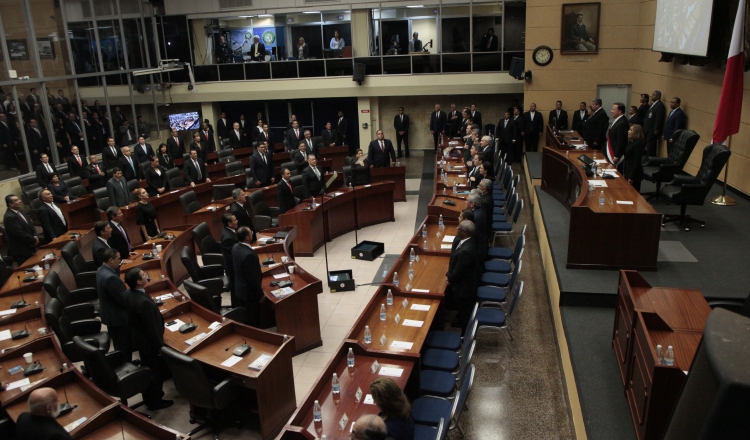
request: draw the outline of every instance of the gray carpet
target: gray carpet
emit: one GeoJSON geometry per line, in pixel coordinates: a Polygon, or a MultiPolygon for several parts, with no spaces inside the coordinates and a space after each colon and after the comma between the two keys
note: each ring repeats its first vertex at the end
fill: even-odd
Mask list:
{"type": "Polygon", "coordinates": [[[532,179],[541,179],[542,175],[542,152],[525,152],[526,162],[528,165],[528,169],[527,171],[530,175],[532,179]]]}
{"type": "Polygon", "coordinates": [[[425,151],[422,169],[422,176],[420,184],[418,208],[415,223],[415,232],[422,223],[427,215],[427,206],[432,199],[434,191],[434,182],[435,156],[432,151],[425,151]]]}

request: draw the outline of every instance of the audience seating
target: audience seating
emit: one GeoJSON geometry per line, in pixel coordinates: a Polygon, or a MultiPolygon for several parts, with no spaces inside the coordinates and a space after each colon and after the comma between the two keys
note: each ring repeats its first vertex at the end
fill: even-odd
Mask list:
{"type": "Polygon", "coordinates": [[[229,280],[224,274],[224,266],[215,264],[200,266],[191,247],[187,246],[181,249],[180,254],[181,261],[187,270],[193,282],[200,284],[208,288],[212,292],[225,292],[229,291],[229,280]]]}
{"type": "Polygon", "coordinates": [[[525,241],[525,236],[520,236],[516,243],[514,251],[510,258],[506,259],[492,259],[484,262],[484,272],[510,273],[512,271],[513,267],[518,265],[524,249],[525,241]]]}
{"type": "Polygon", "coordinates": [[[441,418],[451,421],[448,430],[458,428],[461,437],[466,436],[459,422],[460,415],[472,386],[475,374],[476,368],[472,363],[466,370],[465,375],[466,377],[462,379],[462,386],[452,399],[428,396],[417,398],[412,405],[412,413],[415,424],[438,426],[441,418]],[[444,417],[447,413],[450,417],[444,417]]]}
{"type": "Polygon", "coordinates": [[[212,295],[208,288],[202,285],[185,279],[183,285],[191,299],[203,307],[228,319],[232,319],[243,324],[246,320],[247,313],[245,307],[236,307],[234,308],[221,306],[221,295],[212,295]]]}
{"type": "Polygon", "coordinates": [[[511,302],[510,308],[507,314],[503,309],[487,307],[479,307],[476,313],[476,319],[479,325],[479,330],[490,329],[496,329],[502,332],[504,329],[507,334],[509,353],[512,353],[511,343],[513,339],[510,329],[509,322],[514,312],[518,302],[523,292],[524,281],[520,281],[517,286],[516,291],[511,302]]]}
{"type": "Polygon", "coordinates": [[[220,244],[214,238],[206,222],[202,222],[194,227],[192,231],[193,238],[201,253],[203,263],[207,265],[223,265],[224,261],[220,244]]]}
{"type": "MultiPolygon", "coordinates": [[[[426,349],[423,353],[421,359],[421,365],[423,369],[444,371],[449,372],[454,372],[458,370],[462,358],[465,360],[472,345],[468,343],[464,343],[460,354],[452,350],[426,349]]],[[[477,323],[475,322],[467,336],[466,342],[473,341],[477,331],[477,323]]]]}
{"type": "Polygon", "coordinates": [[[61,253],[63,258],[73,274],[78,288],[96,288],[96,270],[98,269],[94,261],[86,261],[81,254],[75,242],[71,241],[63,246],[61,253]]]}
{"type": "Polygon", "coordinates": [[[60,347],[71,362],[79,362],[83,360],[72,339],[75,335],[81,337],[90,345],[108,351],[110,344],[110,337],[108,333],[101,331],[101,322],[93,317],[93,308],[87,305],[82,308],[74,309],[66,307],[57,299],[53,298],[45,303],[44,311],[46,323],[50,326],[60,342],[60,347]],[[69,311],[75,316],[68,316],[69,311]]]}
{"type": "Polygon", "coordinates": [[[445,419],[441,417],[438,426],[436,427],[428,425],[414,424],[414,440],[441,440],[445,439],[447,431],[444,426],[445,419]]]}
{"type": "Polygon", "coordinates": [[[179,196],[179,199],[185,213],[186,214],[191,214],[196,211],[202,208],[201,204],[197,199],[197,194],[192,190],[184,193],[179,196]]]}

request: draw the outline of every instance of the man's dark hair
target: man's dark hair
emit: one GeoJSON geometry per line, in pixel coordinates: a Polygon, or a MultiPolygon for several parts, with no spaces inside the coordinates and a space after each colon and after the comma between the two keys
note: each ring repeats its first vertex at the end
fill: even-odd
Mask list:
{"type": "Polygon", "coordinates": [[[120,208],[113,206],[109,206],[111,207],[107,208],[106,213],[108,220],[111,220],[116,216],[119,209],[120,208]]]}
{"type": "Polygon", "coordinates": [[[114,167],[112,170],[112,175],[114,176],[116,173],[121,171],[122,170],[118,167],[114,167]]]}
{"type": "Polygon", "coordinates": [[[132,268],[128,270],[125,276],[125,282],[131,289],[135,289],[139,280],[141,279],[141,275],[142,269],[135,267],[137,268],[132,268]]]}
{"type": "Polygon", "coordinates": [[[615,102],[614,104],[618,109],[620,112],[624,114],[626,110],[626,107],[624,103],[619,102],[615,102]]]}
{"type": "Polygon", "coordinates": [[[638,109],[637,106],[630,106],[630,108],[634,110],[634,113],[637,112],[638,109]]]}
{"type": "Polygon", "coordinates": [[[592,100],[593,103],[594,101],[597,105],[602,106],[602,100],[600,98],[596,98],[592,100]]]}
{"type": "Polygon", "coordinates": [[[105,230],[106,226],[109,223],[106,221],[99,221],[95,223],[94,228],[94,229],[96,236],[101,236],[101,233],[105,230]]]}
{"type": "Polygon", "coordinates": [[[462,215],[465,220],[468,220],[473,221],[474,219],[474,214],[472,210],[471,210],[466,209],[462,211],[462,215]]]}
{"type": "Polygon", "coordinates": [[[246,226],[242,226],[236,231],[238,238],[239,242],[245,242],[247,238],[248,237],[252,235],[252,231],[246,226]]]}
{"type": "Polygon", "coordinates": [[[233,216],[234,218],[234,215],[230,213],[225,213],[222,217],[222,222],[225,227],[229,225],[230,222],[231,224],[232,218],[233,216]]]}
{"type": "Polygon", "coordinates": [[[13,194],[8,194],[5,198],[6,205],[9,206],[12,202],[12,198],[17,197],[13,194]]]}
{"type": "Polygon", "coordinates": [[[119,251],[118,250],[113,248],[109,248],[104,251],[103,256],[103,260],[105,263],[108,262],[114,258],[118,255],[119,255],[119,251]]]}
{"type": "Polygon", "coordinates": [[[287,170],[291,172],[291,169],[288,167],[283,167],[282,166],[281,171],[282,176],[286,170],[287,172],[287,170]]]}
{"type": "Polygon", "coordinates": [[[476,152],[477,160],[483,162],[484,160],[484,154],[480,152],[478,152],[477,154],[476,152]]]}
{"type": "Polygon", "coordinates": [[[678,106],[682,103],[681,102],[680,98],[676,97],[674,97],[673,100],[675,100],[677,102],[678,106]]]}

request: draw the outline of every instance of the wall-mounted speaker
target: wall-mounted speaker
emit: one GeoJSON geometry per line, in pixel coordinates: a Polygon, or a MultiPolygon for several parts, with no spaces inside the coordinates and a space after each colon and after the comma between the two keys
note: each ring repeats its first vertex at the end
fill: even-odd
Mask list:
{"type": "Polygon", "coordinates": [[[366,72],[366,65],[362,63],[354,63],[353,76],[353,81],[357,81],[359,85],[365,80],[366,72]]]}
{"type": "Polygon", "coordinates": [[[509,75],[519,80],[524,79],[523,75],[524,67],[524,59],[517,57],[513,57],[511,61],[511,67],[510,65],[509,75]]]}

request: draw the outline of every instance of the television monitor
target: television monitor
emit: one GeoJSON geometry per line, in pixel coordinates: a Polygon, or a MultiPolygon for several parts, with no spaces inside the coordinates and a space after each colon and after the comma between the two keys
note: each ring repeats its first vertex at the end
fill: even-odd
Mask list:
{"type": "MultiPolygon", "coordinates": [[[[707,56],[713,8],[713,0],[657,0],[654,30],[653,50],[659,52],[698,56],[707,56]]],[[[731,26],[728,31],[731,33],[731,26]]]]}
{"type": "Polygon", "coordinates": [[[200,116],[198,112],[187,112],[189,113],[169,114],[169,121],[170,127],[173,131],[175,129],[179,131],[192,130],[197,130],[200,126],[200,116]]]}

